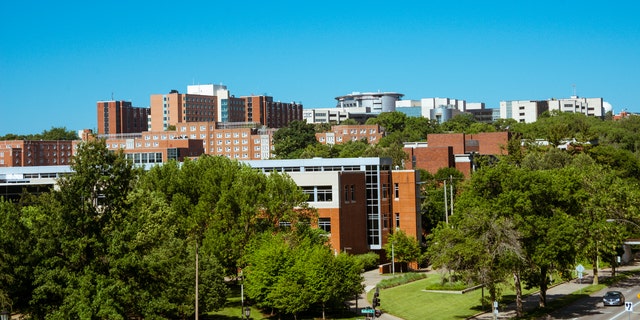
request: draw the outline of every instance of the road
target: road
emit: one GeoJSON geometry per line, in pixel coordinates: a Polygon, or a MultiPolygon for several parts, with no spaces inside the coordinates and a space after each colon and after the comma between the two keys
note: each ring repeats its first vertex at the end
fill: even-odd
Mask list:
{"type": "Polygon", "coordinates": [[[570,319],[593,320],[617,320],[638,319],[640,314],[640,299],[637,297],[640,292],[640,276],[635,276],[617,284],[613,287],[608,288],[595,293],[586,298],[580,300],[562,310],[557,311],[550,314],[550,319],[570,319]],[[633,312],[626,311],[624,306],[611,306],[603,307],[602,298],[605,292],[610,290],[615,290],[620,291],[625,295],[626,301],[633,303],[633,312]]]}

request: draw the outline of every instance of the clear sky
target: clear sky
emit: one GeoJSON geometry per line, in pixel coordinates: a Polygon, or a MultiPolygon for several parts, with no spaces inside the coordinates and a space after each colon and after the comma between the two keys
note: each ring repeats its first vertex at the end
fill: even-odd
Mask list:
{"type": "Polygon", "coordinates": [[[224,84],[236,96],[266,93],[277,100],[302,102],[305,108],[335,107],[335,97],[357,91],[390,91],[404,93],[404,99],[446,97],[486,103],[487,108],[498,107],[500,100],[529,100],[570,97],[574,91],[581,97],[601,97],[612,105],[615,113],[623,109],[639,113],[640,33],[640,1],[564,1],[560,0],[510,1],[312,1],[161,1],[42,1],[4,1],[0,9],[0,135],[38,133],[53,127],[65,127],[70,130],[96,129],[96,102],[102,100],[127,100],[140,107],[149,107],[149,95],[167,93],[174,88],[184,93],[189,84],[224,84]]]}

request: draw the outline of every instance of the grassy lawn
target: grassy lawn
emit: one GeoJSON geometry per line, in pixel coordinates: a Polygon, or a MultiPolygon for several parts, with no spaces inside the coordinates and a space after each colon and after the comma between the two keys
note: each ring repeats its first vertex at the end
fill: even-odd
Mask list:
{"type": "MultiPolygon", "coordinates": [[[[481,312],[489,310],[489,305],[483,309],[481,305],[482,289],[473,290],[464,294],[427,292],[423,290],[429,285],[440,282],[440,276],[436,274],[430,274],[427,278],[400,286],[380,291],[381,308],[384,311],[407,320],[418,319],[464,319],[481,312]]],[[[509,288],[503,288],[503,297],[509,299],[515,299],[515,292],[509,288]]],[[[523,291],[523,294],[529,294],[535,290],[523,291]]],[[[373,293],[369,292],[369,301],[373,293]]],[[[485,296],[489,295],[485,289],[485,296]]]]}

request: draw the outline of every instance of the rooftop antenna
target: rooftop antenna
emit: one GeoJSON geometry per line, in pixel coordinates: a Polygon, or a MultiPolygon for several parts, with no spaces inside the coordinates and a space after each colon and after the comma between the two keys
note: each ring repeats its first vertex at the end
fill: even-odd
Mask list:
{"type": "Polygon", "coordinates": [[[576,85],[574,84],[572,84],[573,93],[572,97],[577,97],[576,90],[576,85]]]}
{"type": "Polygon", "coordinates": [[[112,91],[111,96],[111,100],[114,101],[114,94],[112,91]]]}

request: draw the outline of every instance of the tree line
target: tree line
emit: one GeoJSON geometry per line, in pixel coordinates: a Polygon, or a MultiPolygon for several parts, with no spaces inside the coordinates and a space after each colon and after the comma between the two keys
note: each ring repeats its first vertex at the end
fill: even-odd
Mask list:
{"type": "Polygon", "coordinates": [[[311,307],[334,309],[361,291],[361,263],[355,257],[344,254],[335,255],[329,247],[321,230],[311,228],[317,218],[317,212],[307,205],[306,196],[288,176],[277,173],[266,174],[224,157],[203,156],[183,163],[169,162],[145,172],[135,167],[119,153],[110,152],[102,141],[81,143],[72,165],[73,173],[60,179],[56,190],[36,196],[27,194],[17,203],[0,200],[0,281],[0,307],[38,319],[125,319],[134,318],[157,319],[191,319],[194,314],[214,311],[224,307],[233,284],[243,280],[250,303],[276,314],[296,314],[311,307]],[[296,295],[286,293],[295,288],[296,295]],[[276,248],[280,254],[271,255],[276,248]],[[238,278],[240,269],[244,278],[238,278]]]}

